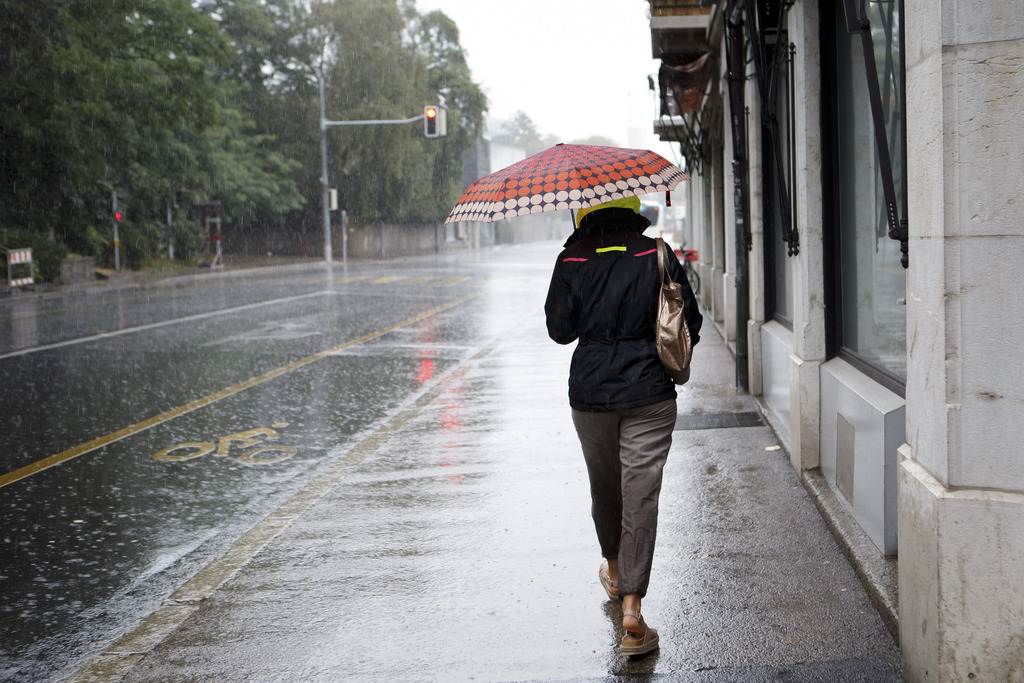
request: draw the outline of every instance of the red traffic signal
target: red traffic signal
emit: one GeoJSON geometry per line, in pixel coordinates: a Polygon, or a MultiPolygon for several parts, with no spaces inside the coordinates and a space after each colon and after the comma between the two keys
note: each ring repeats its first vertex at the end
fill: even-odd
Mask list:
{"type": "Polygon", "coordinates": [[[121,222],[123,218],[123,213],[120,211],[115,211],[114,214],[114,220],[117,222],[121,222]]]}

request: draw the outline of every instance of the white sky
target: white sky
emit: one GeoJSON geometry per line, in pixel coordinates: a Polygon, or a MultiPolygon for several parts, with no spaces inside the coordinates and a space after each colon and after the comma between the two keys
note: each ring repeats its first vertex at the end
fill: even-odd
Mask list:
{"type": "Polygon", "coordinates": [[[506,3],[489,0],[416,0],[421,14],[438,8],[456,22],[474,80],[481,85],[489,100],[491,117],[510,118],[520,109],[532,119],[542,135],[552,135],[566,141],[602,134],[620,145],[654,149],[676,163],[680,162],[678,146],[659,142],[651,131],[655,110],[655,93],[648,89],[647,75],[656,77],[660,62],[651,57],[651,39],[647,0],[514,0],[506,3]]]}

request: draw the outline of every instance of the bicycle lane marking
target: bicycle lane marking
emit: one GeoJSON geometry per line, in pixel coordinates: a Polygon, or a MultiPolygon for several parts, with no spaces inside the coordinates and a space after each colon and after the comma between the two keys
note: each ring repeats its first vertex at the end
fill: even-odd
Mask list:
{"type": "Polygon", "coordinates": [[[311,355],[159,414],[142,421],[22,467],[0,476],[0,488],[103,447],[214,403],[344,350],[361,344],[459,305],[481,295],[476,293],[446,303],[401,321],[391,326],[374,331],[359,338],[311,355]]]}

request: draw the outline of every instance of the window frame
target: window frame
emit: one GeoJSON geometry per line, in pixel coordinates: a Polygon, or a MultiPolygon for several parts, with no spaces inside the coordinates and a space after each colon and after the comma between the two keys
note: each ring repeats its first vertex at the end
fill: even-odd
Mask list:
{"type": "Polygon", "coordinates": [[[844,345],[842,317],[843,287],[843,273],[840,202],[839,137],[839,122],[837,76],[837,48],[834,33],[843,17],[837,13],[836,3],[822,0],[818,3],[820,10],[819,38],[821,49],[821,103],[822,151],[823,253],[825,309],[825,335],[826,359],[841,358],[872,380],[902,398],[906,396],[906,382],[890,371],[870,361],[844,345]]]}

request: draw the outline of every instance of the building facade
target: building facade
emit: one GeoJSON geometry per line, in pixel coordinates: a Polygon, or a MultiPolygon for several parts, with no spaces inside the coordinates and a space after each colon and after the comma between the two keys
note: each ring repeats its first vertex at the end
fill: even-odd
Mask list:
{"type": "Polygon", "coordinates": [[[653,57],[662,61],[656,134],[679,145],[690,172],[687,239],[701,253],[702,303],[734,352],[737,387],[756,395],[806,484],[836,508],[866,542],[850,546],[899,638],[908,680],[1024,680],[1024,448],[1013,427],[1024,414],[1024,285],[1016,274],[1024,253],[1024,216],[1017,206],[1024,188],[1024,16],[1013,0],[650,0],[653,57]]]}

